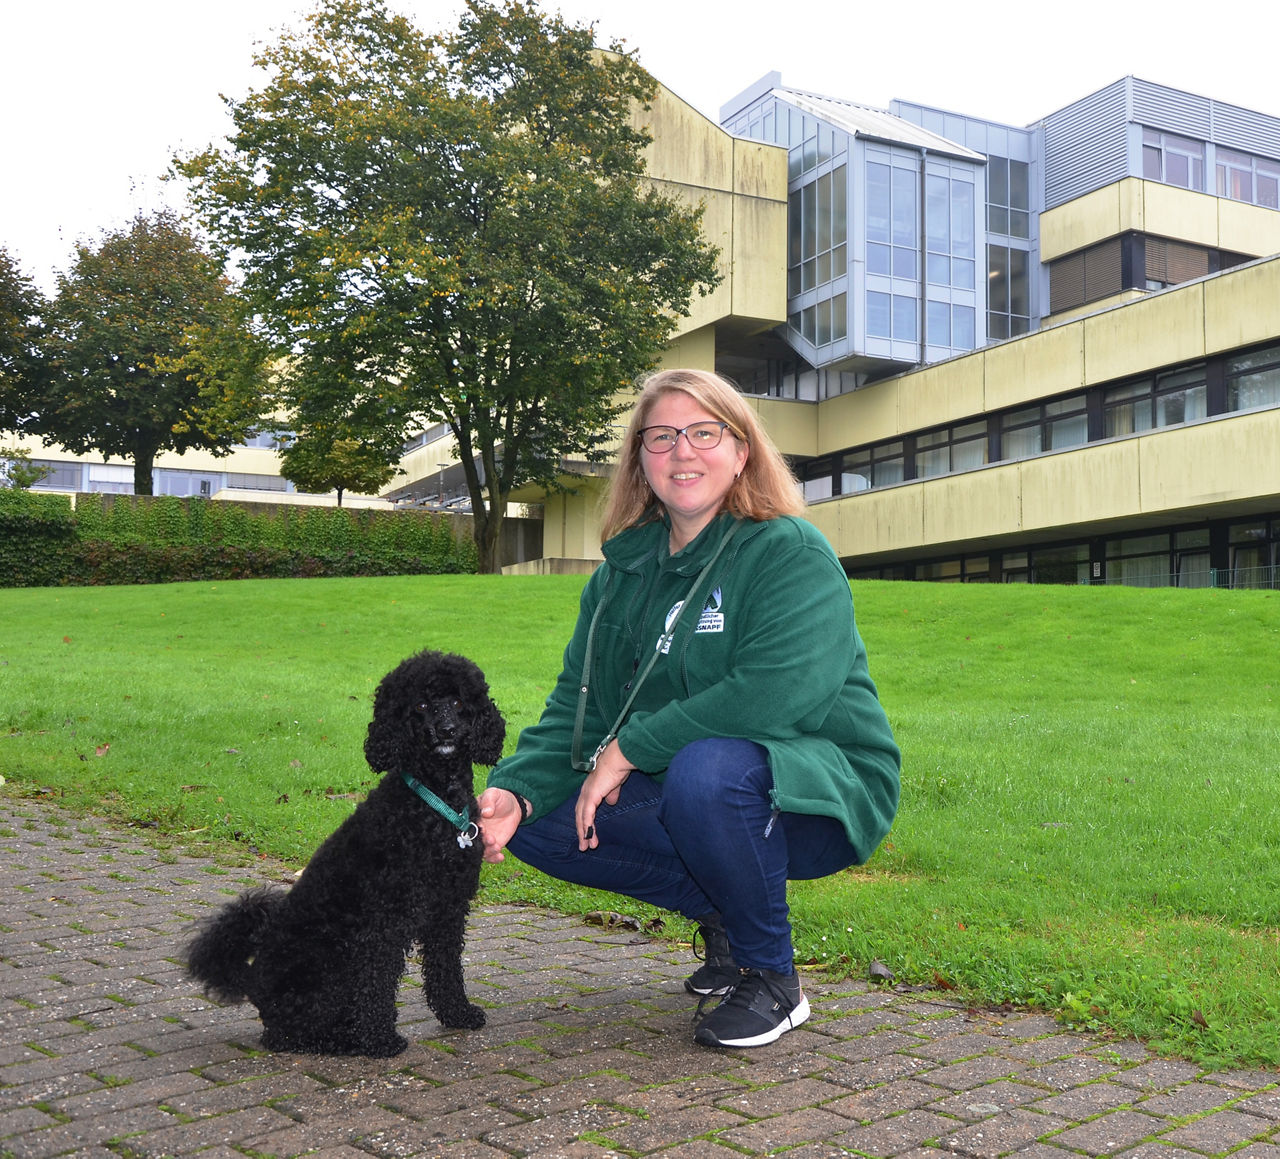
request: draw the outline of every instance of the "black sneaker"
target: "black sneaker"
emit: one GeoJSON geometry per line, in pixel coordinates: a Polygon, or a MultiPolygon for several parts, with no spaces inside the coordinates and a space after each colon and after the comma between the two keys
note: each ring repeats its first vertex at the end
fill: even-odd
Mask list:
{"type": "Polygon", "coordinates": [[[724,995],[739,981],[740,974],[739,967],[733,958],[725,930],[717,917],[699,923],[693,938],[693,950],[695,957],[701,957],[703,962],[684,983],[687,992],[704,996],[724,995]],[[699,956],[698,949],[699,937],[703,944],[703,952],[699,956]]]}
{"type": "Polygon", "coordinates": [[[786,975],[770,971],[743,968],[732,990],[698,1025],[694,1037],[698,1044],[720,1047],[751,1047],[769,1044],[807,1020],[811,1013],[809,1003],[803,994],[797,973],[786,975]]]}

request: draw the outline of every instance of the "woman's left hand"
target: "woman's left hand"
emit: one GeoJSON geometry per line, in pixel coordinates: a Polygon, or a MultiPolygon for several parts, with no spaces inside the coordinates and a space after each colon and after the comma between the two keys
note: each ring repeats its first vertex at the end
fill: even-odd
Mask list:
{"type": "Polygon", "coordinates": [[[599,840],[595,830],[595,818],[598,807],[601,803],[616,804],[619,798],[620,788],[634,768],[623,754],[616,738],[598,755],[593,771],[587,774],[578,798],[575,811],[576,824],[580,851],[598,847],[599,840]]]}

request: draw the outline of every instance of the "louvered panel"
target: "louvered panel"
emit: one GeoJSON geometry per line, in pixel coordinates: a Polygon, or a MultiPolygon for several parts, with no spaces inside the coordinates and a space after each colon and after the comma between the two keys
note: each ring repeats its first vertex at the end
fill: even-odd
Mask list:
{"type": "Polygon", "coordinates": [[[1084,302],[1096,301],[1120,292],[1122,288],[1122,246],[1119,238],[1114,238],[1084,251],[1084,302]]]}
{"type": "Polygon", "coordinates": [[[1218,102],[1213,102],[1213,141],[1246,152],[1280,159],[1280,118],[1218,102]]]}
{"type": "Polygon", "coordinates": [[[1081,305],[1085,300],[1085,265],[1083,252],[1078,252],[1050,263],[1050,312],[1055,314],[1081,305]]]}
{"type": "Polygon", "coordinates": [[[1167,257],[1168,279],[1174,285],[1207,275],[1209,271],[1209,255],[1207,249],[1171,240],[1167,242],[1167,257]]]}
{"type": "Polygon", "coordinates": [[[1132,120],[1147,127],[1159,129],[1202,140],[1208,139],[1211,131],[1211,99],[1154,84],[1133,78],[1132,120]]]}
{"type": "Polygon", "coordinates": [[[1045,205],[1049,209],[1127,176],[1127,82],[1121,80],[1045,118],[1045,205]]]}

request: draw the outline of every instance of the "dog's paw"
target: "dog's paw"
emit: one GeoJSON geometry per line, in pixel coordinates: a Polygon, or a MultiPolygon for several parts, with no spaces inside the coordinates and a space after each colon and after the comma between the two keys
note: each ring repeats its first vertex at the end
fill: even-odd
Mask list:
{"type": "Polygon", "coordinates": [[[484,1010],[480,1006],[469,1004],[460,1010],[450,1011],[440,1018],[441,1024],[450,1029],[477,1029],[485,1026],[486,1018],[484,1010]]]}
{"type": "Polygon", "coordinates": [[[409,1044],[407,1039],[398,1034],[394,1034],[390,1038],[377,1040],[371,1043],[363,1044],[355,1049],[352,1053],[357,1053],[374,1058],[387,1058],[395,1056],[403,1052],[409,1044]]]}

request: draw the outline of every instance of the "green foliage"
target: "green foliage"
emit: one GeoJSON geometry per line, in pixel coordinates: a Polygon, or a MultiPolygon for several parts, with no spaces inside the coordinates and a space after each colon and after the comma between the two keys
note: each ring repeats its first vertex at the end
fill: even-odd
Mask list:
{"type": "MultiPolygon", "coordinates": [[[[860,978],[877,958],[904,984],[951,987],[947,994],[977,1004],[1023,1004],[1055,1011],[1064,1022],[1222,1065],[1280,1065],[1280,1007],[1275,982],[1280,916],[1280,773],[1272,756],[1280,729],[1280,593],[857,582],[853,591],[875,678],[904,752],[904,795],[894,830],[868,865],[790,888],[795,945],[801,965],[860,978]]],[[[6,793],[51,795],[64,803],[301,861],[346,814],[371,779],[360,748],[377,679],[408,653],[429,646],[471,655],[483,668],[508,723],[508,748],[542,710],[576,613],[581,577],[430,576],[50,591],[0,590],[6,793]],[[208,694],[191,695],[193,671],[208,694]]],[[[644,914],[640,907],[550,880],[511,859],[485,870],[486,899],[644,914]]]]}
{"type": "Polygon", "coordinates": [[[158,452],[203,449],[216,455],[229,453],[257,422],[268,403],[264,383],[265,345],[251,333],[240,303],[217,262],[169,210],[149,218],[139,215],[128,229],[105,235],[96,249],[81,243],[70,271],[59,275],[57,296],[47,310],[47,325],[41,340],[45,374],[36,388],[26,390],[16,427],[76,453],[96,452],[133,461],[136,494],[151,495],[153,461],[158,452]]]}
{"type": "Polygon", "coordinates": [[[0,447],[0,488],[27,489],[40,482],[51,473],[52,467],[33,465],[29,451],[20,447],[0,447]]]}
{"type": "Polygon", "coordinates": [[[280,474],[303,491],[320,494],[336,489],[339,507],[344,492],[349,490],[364,494],[376,494],[402,470],[398,465],[399,445],[380,447],[375,443],[334,433],[331,429],[313,427],[300,432],[282,451],[280,474]]]}
{"type": "Polygon", "coordinates": [[[72,519],[66,496],[21,494],[31,501],[28,506],[9,498],[14,492],[0,490],[0,531],[7,532],[0,553],[0,586],[151,584],[199,580],[462,573],[475,572],[475,547],[468,537],[457,539],[447,518],[416,511],[394,512],[287,506],[254,510],[239,504],[176,497],[80,496],[72,519]]]}
{"type": "Polygon", "coordinates": [[[644,181],[645,134],[632,115],[655,93],[655,83],[625,52],[598,54],[590,27],[575,27],[526,3],[468,0],[456,33],[431,38],[375,0],[324,0],[302,32],[286,34],[255,60],[270,79],[231,108],[235,130],[223,146],[177,162],[207,227],[241,262],[247,292],[291,366],[287,394],[297,430],[323,428],[367,445],[399,442],[408,426],[447,422],[456,437],[471,497],[481,568],[494,571],[502,518],[512,489],[526,483],[557,487],[565,460],[603,456],[619,394],[654,363],[693,294],[718,284],[717,252],[701,235],[701,211],[644,181]]]}
{"type": "Polygon", "coordinates": [[[20,488],[0,488],[0,587],[41,586],[58,582],[62,574],[64,552],[75,541],[75,530],[68,496],[52,494],[35,494],[20,488]]]}
{"type": "Polygon", "coordinates": [[[44,297],[5,249],[0,246],[0,430],[15,430],[32,409],[32,402],[42,382],[41,346],[43,331],[42,317],[46,308],[44,297]]]}

